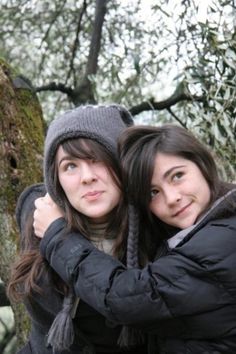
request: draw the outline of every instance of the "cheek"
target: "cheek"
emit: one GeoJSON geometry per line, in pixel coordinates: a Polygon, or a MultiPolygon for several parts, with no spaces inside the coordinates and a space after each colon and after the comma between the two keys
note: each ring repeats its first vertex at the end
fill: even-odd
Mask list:
{"type": "Polygon", "coordinates": [[[58,179],[61,186],[63,190],[65,190],[66,182],[66,178],[59,174],[58,179]]]}
{"type": "Polygon", "coordinates": [[[71,191],[73,191],[74,186],[75,184],[75,180],[74,178],[63,175],[61,177],[59,174],[59,181],[61,186],[65,193],[66,194],[71,191]]]}
{"type": "Polygon", "coordinates": [[[112,177],[105,167],[101,166],[101,167],[96,169],[95,173],[99,178],[101,180],[107,183],[111,183],[111,181],[113,181],[112,177]]]}
{"type": "Polygon", "coordinates": [[[109,187],[111,198],[113,201],[113,203],[118,204],[121,198],[121,192],[117,185],[112,181],[114,180],[112,180],[108,183],[110,183],[110,189],[109,187]]]}
{"type": "Polygon", "coordinates": [[[202,199],[203,209],[208,207],[211,197],[211,194],[210,189],[207,183],[205,183],[205,188],[203,188],[202,193],[202,199]]]}
{"type": "Polygon", "coordinates": [[[152,213],[156,216],[160,218],[163,214],[163,207],[161,207],[161,203],[158,201],[154,199],[150,204],[150,206],[149,206],[152,213]]]}

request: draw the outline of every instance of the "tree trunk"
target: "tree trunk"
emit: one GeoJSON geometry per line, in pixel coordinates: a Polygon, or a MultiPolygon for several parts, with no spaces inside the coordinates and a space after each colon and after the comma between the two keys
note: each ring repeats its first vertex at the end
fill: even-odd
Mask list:
{"type": "MultiPolygon", "coordinates": [[[[17,257],[18,244],[19,238],[14,215],[17,198],[24,188],[30,184],[42,181],[42,157],[44,137],[44,124],[41,107],[29,81],[12,70],[9,65],[0,59],[0,240],[1,244],[0,251],[0,277],[6,285],[9,280],[10,266],[17,257]]],[[[16,331],[18,342],[18,347],[22,346],[26,340],[29,328],[29,321],[22,305],[12,305],[15,319],[16,331]]]]}

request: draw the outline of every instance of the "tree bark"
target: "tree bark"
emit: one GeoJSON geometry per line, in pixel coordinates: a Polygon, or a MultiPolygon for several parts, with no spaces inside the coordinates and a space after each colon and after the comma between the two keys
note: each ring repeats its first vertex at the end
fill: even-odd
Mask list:
{"type": "MultiPolygon", "coordinates": [[[[29,81],[23,77],[14,72],[10,66],[2,60],[0,60],[0,240],[1,244],[0,251],[0,278],[6,285],[9,279],[10,267],[17,257],[18,245],[18,232],[15,220],[15,208],[17,199],[19,195],[25,187],[33,183],[42,181],[42,158],[45,126],[43,119],[41,107],[29,81]]],[[[22,305],[11,304],[14,314],[17,338],[19,348],[25,342],[28,334],[29,326],[29,320],[22,305]]]]}

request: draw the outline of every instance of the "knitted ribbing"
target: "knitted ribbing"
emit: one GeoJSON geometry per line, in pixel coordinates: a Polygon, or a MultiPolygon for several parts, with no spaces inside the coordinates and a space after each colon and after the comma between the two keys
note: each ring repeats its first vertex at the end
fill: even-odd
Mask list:
{"type": "Polygon", "coordinates": [[[62,205],[60,197],[55,191],[54,180],[54,176],[49,172],[58,147],[63,141],[74,138],[88,138],[93,140],[104,146],[115,158],[118,158],[117,149],[117,140],[123,130],[128,126],[132,125],[133,121],[130,113],[122,106],[113,104],[105,106],[99,105],[95,106],[91,105],[85,106],[80,106],[63,114],[57,118],[53,120],[49,127],[45,141],[44,160],[44,174],[46,187],[50,195],[55,202],[62,205]]]}
{"type": "Polygon", "coordinates": [[[52,346],[54,352],[57,351],[68,350],[74,341],[74,330],[72,316],[72,311],[76,298],[72,289],[69,289],[68,294],[64,297],[61,311],[57,314],[51,326],[47,336],[47,346],[52,346]]]}
{"type": "MultiPolygon", "coordinates": [[[[138,246],[139,222],[139,218],[138,213],[136,209],[133,205],[129,204],[129,209],[128,207],[129,215],[129,227],[127,245],[127,258],[126,262],[127,264],[127,268],[139,268],[138,255],[138,246]]],[[[130,347],[144,343],[144,334],[139,330],[132,327],[123,326],[118,340],[118,344],[122,347],[130,347]]]]}
{"type": "Polygon", "coordinates": [[[129,227],[127,245],[127,259],[126,264],[127,262],[127,268],[137,268],[139,267],[138,256],[138,244],[139,224],[139,220],[138,213],[136,209],[133,205],[129,204],[128,210],[129,216],[129,227]]]}

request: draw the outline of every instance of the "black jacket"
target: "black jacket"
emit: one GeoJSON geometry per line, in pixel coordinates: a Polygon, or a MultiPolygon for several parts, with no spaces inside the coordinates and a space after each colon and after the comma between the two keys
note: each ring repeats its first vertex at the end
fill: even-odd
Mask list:
{"type": "Polygon", "coordinates": [[[44,238],[41,242],[41,251],[43,255],[66,282],[74,285],[75,292],[89,304],[109,319],[117,323],[134,324],[141,327],[150,334],[156,336],[154,353],[203,354],[210,354],[236,353],[236,211],[231,205],[228,209],[228,202],[223,200],[194,227],[189,232],[177,246],[170,250],[167,255],[148,265],[142,270],[134,269],[128,270],[118,261],[94,248],[87,240],[75,233],[66,236],[64,229],[64,220],[60,219],[54,222],[48,229],[44,238]]]}
{"type": "Polygon", "coordinates": [[[54,353],[51,347],[46,346],[48,332],[55,317],[62,307],[63,295],[56,291],[52,284],[50,277],[44,274],[39,281],[39,285],[43,288],[43,294],[35,293],[24,302],[31,320],[31,330],[28,343],[23,348],[19,350],[18,354],[96,354],[113,354],[117,353],[130,354],[146,354],[146,345],[137,347],[131,350],[126,350],[122,349],[117,345],[117,341],[120,334],[121,326],[110,322],[103,316],[87,304],[80,300],[75,317],[73,321],[76,335],[75,341],[69,351],[58,352],[54,353]]]}

